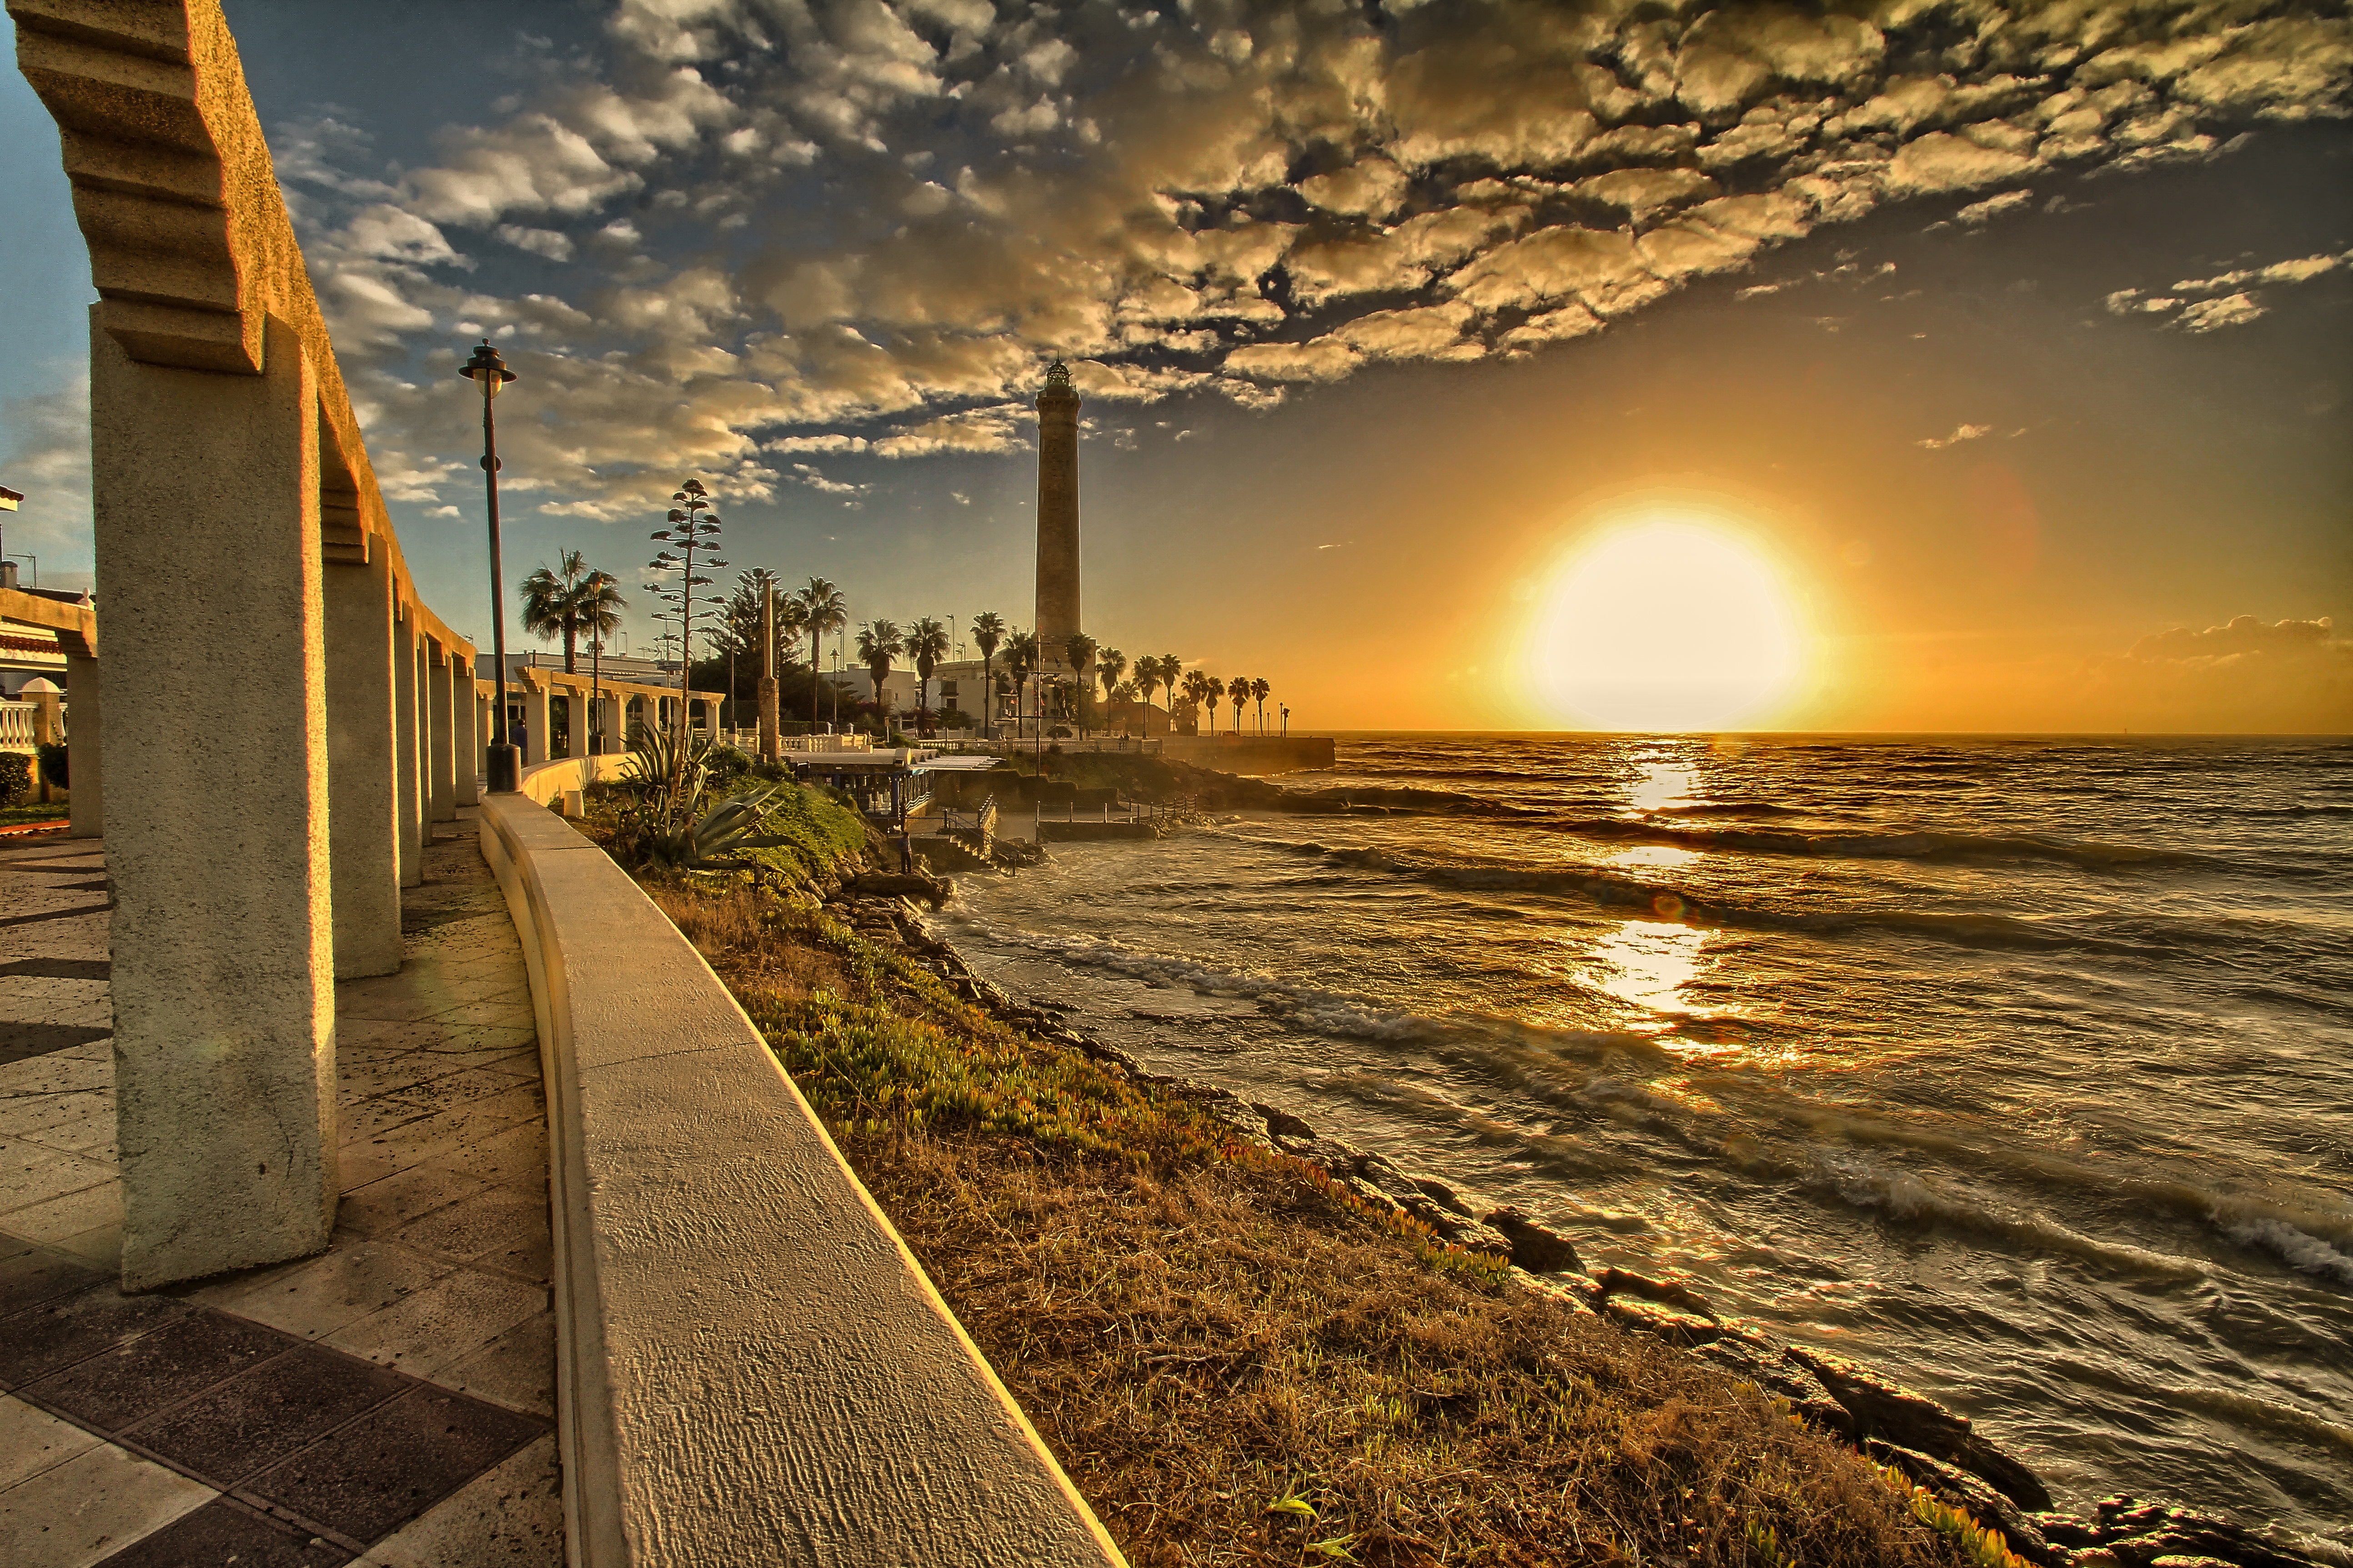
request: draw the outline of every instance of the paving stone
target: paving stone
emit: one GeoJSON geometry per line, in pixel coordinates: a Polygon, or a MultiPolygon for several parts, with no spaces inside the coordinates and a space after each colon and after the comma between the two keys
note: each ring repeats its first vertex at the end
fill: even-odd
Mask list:
{"type": "Polygon", "coordinates": [[[0,1490],[53,1468],[100,1443],[101,1438],[12,1395],[0,1394],[0,1490]]]}
{"type": "Polygon", "coordinates": [[[496,1184],[516,1184],[535,1182],[543,1189],[550,1172],[547,1130],[543,1118],[513,1126],[489,1138],[434,1154],[428,1163],[434,1168],[457,1172],[496,1184]]]}
{"type": "Polygon", "coordinates": [[[256,1477],[239,1489],[242,1496],[275,1503],[362,1542],[376,1542],[544,1434],[547,1424],[450,1391],[429,1387],[414,1389],[256,1477]]]}
{"type": "Polygon", "coordinates": [[[85,1262],[25,1243],[12,1255],[0,1259],[0,1319],[48,1300],[89,1289],[106,1277],[85,1262]]]}
{"type": "Polygon", "coordinates": [[[549,1306],[547,1289],[470,1268],[460,1268],[396,1303],[326,1336],[330,1344],[419,1377],[432,1377],[438,1368],[458,1362],[549,1306]]]}
{"type": "Polygon", "coordinates": [[[111,1047],[97,1047],[93,1055],[78,1054],[87,1047],[0,1064],[0,1099],[27,1095],[49,1095],[112,1089],[111,1047]]]}
{"type": "Polygon", "coordinates": [[[350,1356],[311,1345],[301,1345],[130,1431],[130,1440],[228,1489],[249,1475],[284,1459],[325,1432],[416,1385],[411,1379],[350,1356]]]}
{"type": "Polygon", "coordinates": [[[111,1180],[11,1212],[6,1219],[13,1231],[37,1242],[54,1246],[68,1237],[101,1226],[119,1226],[122,1217],[122,1197],[120,1180],[111,1180]]]}
{"type": "Polygon", "coordinates": [[[118,1431],[145,1415],[196,1394],[297,1346],[301,1342],[259,1323],[199,1307],[141,1336],[18,1389],[20,1396],[106,1431],[118,1431]]]}
{"type": "Polygon", "coordinates": [[[358,1568],[561,1568],[565,1559],[561,1484],[554,1437],[543,1436],[468,1485],[419,1519],[377,1544],[358,1562],[358,1568]]]}
{"type": "Polygon", "coordinates": [[[116,1172],[110,1163],[13,1139],[0,1139],[0,1213],[9,1213],[113,1180],[116,1172]]]}
{"type": "Polygon", "coordinates": [[[91,1089],[52,1095],[23,1095],[0,1100],[0,1136],[55,1145],[38,1136],[46,1131],[79,1121],[95,1114],[111,1114],[111,1096],[102,1090],[91,1089]]]}
{"type": "Polygon", "coordinates": [[[337,1226],[362,1235],[379,1237],[393,1234],[432,1212],[485,1191],[487,1185],[476,1177],[431,1166],[419,1166],[344,1193],[338,1210],[337,1226]]]}
{"type": "Polygon", "coordinates": [[[86,1568],[204,1505],[217,1493],[158,1464],[104,1443],[0,1493],[0,1542],[5,1542],[7,1568],[86,1568]]]}
{"type": "Polygon", "coordinates": [[[216,1284],[194,1293],[194,1299],[307,1339],[321,1339],[425,1289],[450,1270],[444,1265],[409,1251],[361,1238],[339,1237],[327,1254],[270,1270],[264,1278],[248,1282],[216,1284]]]}
{"type": "Polygon", "coordinates": [[[553,1418],[555,1403],[554,1380],[556,1348],[554,1314],[552,1310],[540,1312],[504,1332],[480,1352],[435,1371],[432,1382],[523,1412],[553,1418]]]}
{"type": "Polygon", "coordinates": [[[159,1327],[193,1310],[189,1303],[161,1295],[124,1296],[114,1282],[108,1280],[0,1320],[0,1384],[17,1386],[103,1352],[113,1345],[159,1327]]]}
{"type": "Polygon", "coordinates": [[[336,1568],[353,1560],[349,1551],[225,1497],[212,1501],[105,1559],[99,1568],[336,1568]]]}
{"type": "Polygon", "coordinates": [[[544,1183],[535,1192],[519,1187],[493,1187],[477,1191],[408,1225],[398,1232],[397,1239],[405,1245],[452,1258],[543,1279],[550,1225],[544,1183]]]}

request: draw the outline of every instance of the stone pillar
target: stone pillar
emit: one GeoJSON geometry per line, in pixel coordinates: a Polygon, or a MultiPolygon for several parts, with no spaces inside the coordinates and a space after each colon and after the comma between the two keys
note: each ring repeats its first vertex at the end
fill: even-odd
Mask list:
{"type": "Polygon", "coordinates": [[[1081,399],[1072,388],[1067,368],[1058,361],[1049,369],[1046,386],[1037,400],[1039,427],[1037,575],[1035,633],[1047,668],[1061,666],[1068,658],[1063,647],[1068,637],[1082,628],[1079,521],[1078,427],[1081,399]]]}
{"type": "Polygon", "coordinates": [[[121,1279],[134,1291],[313,1254],[328,1245],[337,1198],[332,925],[316,380],[295,331],[275,318],[265,321],[262,374],[225,374],[134,363],[96,321],[90,359],[97,581],[111,672],[100,740],[106,753],[138,760],[111,781],[106,849],[117,900],[110,921],[119,1155],[124,1208],[121,1279]],[[222,693],[236,692],[237,723],[220,721],[222,693]]]}
{"type": "Polygon", "coordinates": [[[419,663],[421,649],[415,619],[407,605],[400,605],[393,650],[395,680],[396,826],[400,884],[404,887],[421,886],[423,879],[424,816],[420,761],[422,753],[419,663]]]}
{"type": "Polygon", "coordinates": [[[322,571],[326,630],[324,658],[329,763],[334,973],[338,979],[396,973],[402,962],[399,849],[396,760],[396,623],[388,544],[376,539],[364,564],[329,564],[322,571]]]}
{"type": "Polygon", "coordinates": [[[525,685],[522,690],[528,745],[522,761],[526,767],[550,761],[549,742],[551,738],[550,708],[551,684],[525,685]]]}
{"type": "Polygon", "coordinates": [[[487,744],[486,703],[479,694],[473,673],[461,656],[455,656],[453,672],[453,706],[456,713],[458,754],[455,784],[455,799],[459,805],[480,805],[480,776],[486,762],[485,748],[487,744]]]}
{"type": "Polygon", "coordinates": [[[450,656],[439,642],[428,640],[429,660],[427,670],[427,800],[431,822],[451,822],[457,819],[457,776],[459,753],[455,731],[454,695],[450,656]]]}
{"type": "Polygon", "coordinates": [[[70,837],[100,837],[102,834],[101,674],[98,659],[68,654],[68,699],[70,705],[70,721],[68,731],[70,837]]]}

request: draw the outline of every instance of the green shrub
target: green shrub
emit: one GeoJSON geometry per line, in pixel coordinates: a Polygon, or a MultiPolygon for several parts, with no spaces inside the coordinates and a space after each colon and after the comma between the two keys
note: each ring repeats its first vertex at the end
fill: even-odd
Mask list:
{"type": "Polygon", "coordinates": [[[0,808],[15,805],[30,792],[32,759],[26,753],[13,752],[0,752],[0,808]]]}
{"type": "Polygon", "coordinates": [[[54,788],[69,790],[69,747],[64,743],[43,742],[37,746],[40,773],[54,788]]]}

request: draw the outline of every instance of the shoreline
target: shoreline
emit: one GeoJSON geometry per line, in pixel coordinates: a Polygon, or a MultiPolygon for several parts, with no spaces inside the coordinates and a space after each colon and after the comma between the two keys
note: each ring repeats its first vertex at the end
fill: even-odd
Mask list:
{"type": "MultiPolygon", "coordinates": [[[[1673,1346],[1695,1360],[1754,1384],[1787,1403],[1790,1413],[2001,1533],[2023,1561],[2094,1568],[2168,1559],[2264,1567],[2353,1566],[2353,1550],[2274,1524],[2253,1528],[2192,1508],[2116,1493],[2079,1514],[2058,1510],[2032,1468],[1973,1430],[1968,1418],[1849,1358],[1788,1343],[1757,1323],[1721,1313],[1687,1283],[1619,1268],[1586,1270],[1572,1241],[1511,1208],[1477,1213],[1441,1178],[1414,1172],[1319,1131],[1302,1117],[1202,1079],[1155,1072],[1130,1053],[1088,1036],[1046,1008],[1016,998],[973,970],[955,946],[926,930],[912,906],[902,903],[858,921],[860,933],[893,942],[975,1004],[1005,1022],[1184,1097],[1254,1142],[1310,1163],[1366,1204],[1415,1222],[1452,1244],[1510,1258],[1514,1283],[1673,1346]]],[[[1279,809],[1305,814],[1394,810],[1406,803],[1343,801],[1337,789],[1300,795],[1273,784],[1185,766],[1186,804],[1203,809],[1279,809]]]]}

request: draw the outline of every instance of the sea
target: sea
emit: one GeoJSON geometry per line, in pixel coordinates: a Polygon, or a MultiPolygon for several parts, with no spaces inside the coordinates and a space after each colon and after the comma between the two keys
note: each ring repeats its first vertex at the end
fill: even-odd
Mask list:
{"type": "Polygon", "coordinates": [[[935,927],[981,973],[1158,1068],[1213,1080],[1493,1202],[1521,1205],[1574,1238],[1586,1261],[1687,1279],[1721,1310],[1865,1362],[1965,1413],[2077,1506],[2121,1490],[2353,1542],[2353,745],[2330,739],[1895,738],[1355,734],[1338,739],[1336,767],[1271,781],[1318,796],[1327,814],[1248,812],[1156,841],[1054,846],[1046,865],[964,880],[935,927]]]}

